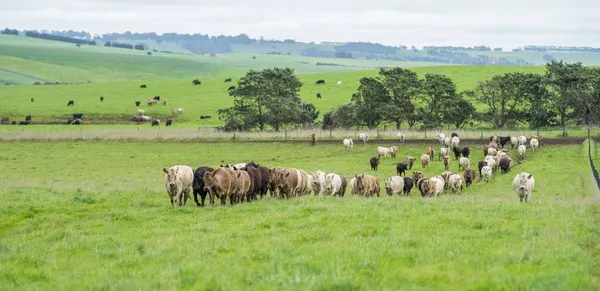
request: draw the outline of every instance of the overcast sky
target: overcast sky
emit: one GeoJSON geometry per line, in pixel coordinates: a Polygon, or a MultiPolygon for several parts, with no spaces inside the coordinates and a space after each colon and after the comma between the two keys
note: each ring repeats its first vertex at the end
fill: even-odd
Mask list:
{"type": "Polygon", "coordinates": [[[334,0],[275,1],[265,0],[43,0],[0,0],[0,26],[19,29],[84,30],[96,35],[111,32],[167,32],[235,35],[245,33],[254,38],[279,39],[291,38],[300,41],[367,41],[393,45],[421,46],[428,45],[451,45],[462,46],[485,45],[495,47],[512,48],[524,45],[567,45],[600,47],[600,0],[416,0],[370,0],[366,1],[334,0]]]}

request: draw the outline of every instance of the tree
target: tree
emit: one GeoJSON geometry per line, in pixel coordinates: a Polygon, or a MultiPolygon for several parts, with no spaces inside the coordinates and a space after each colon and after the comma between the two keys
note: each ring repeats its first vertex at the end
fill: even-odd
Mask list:
{"type": "Polygon", "coordinates": [[[360,123],[356,117],[356,105],[353,103],[348,103],[332,109],[332,110],[324,114],[323,121],[323,129],[344,128],[349,128],[360,123]]]}
{"type": "Polygon", "coordinates": [[[453,98],[448,101],[449,109],[442,112],[444,122],[453,125],[457,130],[460,129],[473,120],[476,116],[476,110],[472,103],[464,98],[464,93],[458,94],[453,98]]]}
{"type": "Polygon", "coordinates": [[[552,93],[550,100],[550,103],[558,112],[560,120],[560,125],[563,129],[563,136],[566,136],[566,123],[567,115],[573,107],[574,101],[574,97],[577,93],[586,89],[588,76],[586,71],[581,62],[573,63],[571,64],[560,61],[552,60],[551,62],[546,64],[546,72],[545,76],[552,93]]]}
{"type": "Polygon", "coordinates": [[[596,68],[586,68],[588,84],[587,88],[578,92],[573,96],[574,106],[573,115],[578,121],[578,123],[583,123],[587,125],[600,122],[600,69],[596,68]]]}
{"type": "Polygon", "coordinates": [[[436,74],[426,74],[422,84],[422,92],[421,97],[425,107],[418,109],[422,117],[424,128],[435,128],[445,123],[444,116],[448,116],[447,111],[451,111],[451,104],[456,97],[456,87],[452,79],[444,75],[436,74]]]}
{"type": "Polygon", "coordinates": [[[378,79],[370,77],[364,77],[360,79],[360,84],[356,93],[353,93],[351,100],[355,103],[357,120],[363,125],[367,126],[369,128],[376,128],[384,119],[386,111],[391,99],[386,88],[378,79]]]}
{"type": "Polygon", "coordinates": [[[412,102],[415,97],[421,92],[421,83],[416,72],[406,69],[397,67],[392,69],[380,69],[379,75],[380,75],[379,81],[380,80],[388,91],[391,97],[391,103],[386,112],[388,117],[386,119],[395,123],[398,130],[402,122],[409,119],[407,118],[414,113],[415,107],[412,102]]]}

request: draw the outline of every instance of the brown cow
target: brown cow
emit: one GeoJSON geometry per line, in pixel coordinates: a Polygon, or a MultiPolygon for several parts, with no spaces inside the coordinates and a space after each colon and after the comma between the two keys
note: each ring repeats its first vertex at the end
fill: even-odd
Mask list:
{"type": "Polygon", "coordinates": [[[311,145],[315,145],[316,143],[317,137],[316,139],[316,134],[312,133],[314,134],[311,134],[311,145]]]}
{"type": "Polygon", "coordinates": [[[278,183],[279,181],[279,172],[283,169],[280,167],[276,166],[268,169],[269,173],[269,184],[268,186],[271,197],[278,197],[279,195],[278,183]]]}
{"type": "Polygon", "coordinates": [[[428,147],[427,151],[427,155],[429,155],[431,161],[433,159],[434,153],[435,153],[433,148],[432,147],[428,147]]]}
{"type": "Polygon", "coordinates": [[[342,181],[341,187],[335,194],[334,192],[334,196],[344,197],[347,186],[347,181],[346,177],[340,175],[340,177],[342,181]]]}
{"type": "Polygon", "coordinates": [[[256,199],[256,197],[260,190],[261,177],[261,173],[259,169],[255,167],[248,166],[241,168],[241,170],[245,171],[249,174],[251,184],[247,194],[246,201],[249,202],[256,199]]]}
{"type": "Polygon", "coordinates": [[[465,183],[468,188],[476,178],[476,173],[473,169],[469,168],[467,168],[464,175],[465,177],[465,183]]]}
{"type": "Polygon", "coordinates": [[[297,191],[299,188],[299,173],[296,169],[292,168],[284,168],[278,171],[277,187],[279,190],[281,198],[288,198],[292,197],[297,196],[297,191]]]}
{"type": "Polygon", "coordinates": [[[407,166],[408,164],[408,169],[411,170],[415,160],[415,158],[411,156],[407,156],[406,161],[407,166]]]}
{"type": "Polygon", "coordinates": [[[380,161],[378,157],[373,157],[370,159],[370,163],[371,169],[377,171],[379,163],[380,163],[380,161]]]}
{"type": "Polygon", "coordinates": [[[452,160],[451,156],[447,155],[449,156],[445,156],[443,161],[444,167],[445,165],[445,170],[448,170],[452,162],[452,160]]]}
{"type": "Polygon", "coordinates": [[[210,197],[210,205],[214,207],[216,194],[219,198],[222,206],[225,206],[227,197],[231,198],[230,199],[230,204],[232,204],[237,190],[237,179],[235,171],[233,169],[226,167],[221,167],[212,172],[206,172],[204,175],[205,186],[204,187],[205,191],[209,191],[210,197]]]}
{"type": "Polygon", "coordinates": [[[360,175],[355,175],[357,192],[360,195],[368,197],[372,197],[375,193],[379,197],[380,190],[380,186],[378,181],[376,177],[369,175],[362,174],[360,175]]]}
{"type": "Polygon", "coordinates": [[[430,160],[430,156],[426,154],[422,154],[424,155],[421,155],[420,159],[422,164],[422,167],[425,168],[428,166],[430,160]]]}
{"type": "Polygon", "coordinates": [[[241,203],[245,200],[249,200],[249,191],[252,185],[252,181],[250,177],[248,172],[240,170],[235,170],[237,177],[237,181],[236,194],[231,201],[237,203],[241,203]]]}
{"type": "Polygon", "coordinates": [[[424,176],[422,172],[420,171],[416,171],[418,172],[413,172],[413,176],[412,177],[413,181],[417,182],[418,181],[423,178],[424,178],[424,176]]]}

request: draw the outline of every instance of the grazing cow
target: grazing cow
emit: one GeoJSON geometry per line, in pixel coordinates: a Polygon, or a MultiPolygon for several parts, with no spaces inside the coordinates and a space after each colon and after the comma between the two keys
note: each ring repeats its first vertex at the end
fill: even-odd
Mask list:
{"type": "Polygon", "coordinates": [[[376,194],[379,198],[380,190],[380,186],[378,181],[376,177],[369,175],[362,174],[360,175],[355,175],[355,179],[357,194],[368,197],[371,197],[376,194]]]}
{"type": "Polygon", "coordinates": [[[457,136],[453,136],[451,139],[450,147],[454,147],[458,148],[460,141],[460,140],[457,136]]]}
{"type": "Polygon", "coordinates": [[[352,139],[345,139],[344,138],[343,143],[345,150],[349,150],[353,147],[353,143],[352,139]]]}
{"type": "Polygon", "coordinates": [[[373,157],[370,159],[370,163],[371,169],[377,171],[379,163],[380,163],[380,159],[377,157],[373,157]]]}
{"type": "Polygon", "coordinates": [[[102,102],[104,101],[104,97],[102,95],[100,98],[101,103],[102,102]]]}
{"type": "Polygon", "coordinates": [[[469,168],[468,167],[465,171],[464,178],[465,176],[465,183],[468,188],[476,178],[476,173],[473,169],[469,168]]]}
{"type": "Polygon", "coordinates": [[[167,120],[166,121],[165,126],[171,126],[172,125],[172,121],[173,120],[169,119],[167,120]]]}
{"type": "Polygon", "coordinates": [[[72,118],[77,119],[81,119],[83,114],[81,113],[76,113],[71,115],[74,117],[72,118]]]}
{"type": "Polygon", "coordinates": [[[440,160],[441,161],[443,157],[446,157],[444,156],[448,155],[448,149],[444,147],[441,147],[438,155],[438,160],[440,160]]]}
{"type": "Polygon", "coordinates": [[[230,196],[230,204],[232,205],[236,203],[240,203],[244,201],[250,201],[250,191],[252,186],[252,181],[250,177],[248,172],[241,170],[234,170],[236,174],[237,181],[235,195],[230,196]]]}
{"type": "Polygon", "coordinates": [[[317,139],[316,134],[312,133],[311,136],[311,145],[313,145],[313,147],[316,143],[317,139]]]}
{"type": "Polygon", "coordinates": [[[499,137],[499,143],[502,148],[504,148],[505,144],[511,141],[511,137],[510,136],[502,137],[503,136],[499,137]]]}
{"type": "Polygon", "coordinates": [[[469,158],[470,152],[470,148],[468,147],[464,147],[461,151],[462,156],[466,158],[469,158]]]}
{"type": "Polygon", "coordinates": [[[34,97],[31,97],[30,100],[32,102],[34,102],[35,98],[34,100],[34,97]]]}
{"type": "Polygon", "coordinates": [[[399,162],[396,167],[398,177],[399,176],[404,175],[405,177],[406,175],[405,171],[408,170],[408,167],[406,163],[402,162],[399,162]]]}
{"type": "Polygon", "coordinates": [[[452,162],[452,160],[451,156],[447,156],[445,157],[444,158],[443,163],[445,167],[446,170],[448,170],[452,162]]]}
{"type": "Polygon", "coordinates": [[[1,120],[2,123],[4,124],[8,124],[10,122],[10,118],[8,117],[3,117],[1,120]]]}
{"type": "Polygon", "coordinates": [[[459,160],[459,172],[462,168],[462,170],[465,170],[470,167],[470,160],[469,158],[461,157],[459,160]]]}
{"type": "Polygon", "coordinates": [[[406,196],[410,195],[410,192],[413,187],[414,183],[413,179],[409,177],[404,177],[404,186],[403,191],[406,196]]]}
{"type": "Polygon", "coordinates": [[[316,85],[323,84],[325,84],[325,80],[318,80],[317,82],[316,80],[316,85]]]}
{"type": "Polygon", "coordinates": [[[312,181],[311,186],[314,194],[318,196],[323,195],[325,190],[325,186],[326,174],[322,171],[319,170],[312,173],[312,181]]]}
{"type": "Polygon", "coordinates": [[[192,81],[193,85],[200,85],[201,83],[202,82],[198,79],[195,79],[192,81]]]}
{"type": "Polygon", "coordinates": [[[205,199],[208,192],[204,188],[205,184],[204,183],[204,173],[214,171],[214,168],[203,166],[198,168],[194,171],[192,188],[194,197],[194,201],[196,202],[197,206],[204,207],[205,205],[205,199]],[[201,202],[198,201],[198,196],[200,194],[201,202]]]}
{"type": "Polygon", "coordinates": [[[399,143],[404,143],[405,137],[406,136],[405,132],[398,132],[397,137],[399,141],[399,143]]]}
{"type": "Polygon", "coordinates": [[[384,180],[385,187],[386,193],[390,196],[397,195],[401,195],[399,194],[403,193],[404,187],[404,180],[402,177],[398,176],[394,176],[384,180]]]}
{"type": "Polygon", "coordinates": [[[487,161],[483,160],[485,161],[480,161],[478,164],[479,173],[480,177],[481,180],[482,176],[482,168],[488,165],[487,161]]]}
{"type": "Polygon", "coordinates": [[[363,141],[363,144],[365,144],[369,137],[368,133],[361,133],[358,135],[359,139],[363,141]]]}
{"type": "Polygon", "coordinates": [[[525,156],[526,152],[526,146],[524,145],[519,145],[518,148],[518,158],[521,160],[523,160],[525,156]]]}
{"type": "Polygon", "coordinates": [[[30,122],[32,118],[31,115],[27,115],[25,118],[25,122],[26,121],[30,122]]]}
{"type": "Polygon", "coordinates": [[[455,157],[455,160],[458,160],[461,154],[461,152],[459,148],[457,147],[453,147],[452,150],[455,157]]]}
{"type": "Polygon", "coordinates": [[[139,123],[144,121],[141,116],[133,115],[131,119],[131,121],[135,121],[135,122],[139,123]]]}
{"type": "Polygon", "coordinates": [[[429,163],[430,159],[430,156],[426,154],[423,154],[420,158],[420,160],[422,164],[422,168],[426,168],[429,163]]]}
{"type": "Polygon", "coordinates": [[[343,190],[345,193],[345,189],[342,189],[342,177],[337,174],[331,173],[326,175],[325,180],[325,189],[324,194],[326,195],[330,195],[343,197],[343,190]]]}
{"type": "Polygon", "coordinates": [[[140,84],[140,88],[146,88],[148,87],[144,84],[142,84],[141,86],[140,84]]]}
{"type": "Polygon", "coordinates": [[[455,194],[460,194],[461,190],[462,192],[464,180],[462,176],[458,174],[454,174],[449,177],[448,182],[450,184],[449,187],[453,192],[455,194]]]}
{"type": "Polygon", "coordinates": [[[160,121],[159,119],[155,119],[153,120],[152,121],[151,126],[159,126],[160,122],[160,121]]]}
{"type": "Polygon", "coordinates": [[[253,200],[256,200],[258,194],[259,196],[260,192],[260,188],[262,176],[261,172],[258,168],[254,167],[249,167],[247,164],[245,167],[241,167],[240,169],[248,173],[250,181],[250,185],[248,190],[249,191],[245,193],[246,197],[246,201],[249,202],[253,200]]]}
{"type": "Polygon", "coordinates": [[[150,106],[154,104],[157,104],[157,101],[152,99],[153,100],[148,100],[147,103],[148,106],[150,106]]]}
{"type": "Polygon", "coordinates": [[[69,100],[67,106],[74,106],[74,100],[69,100]]]}
{"type": "Polygon", "coordinates": [[[175,165],[168,169],[164,168],[161,170],[164,172],[165,186],[171,202],[172,206],[178,205],[182,206],[181,198],[183,193],[183,204],[185,205],[188,200],[194,177],[194,173],[192,168],[188,166],[182,165],[175,165]]]}
{"type": "Polygon", "coordinates": [[[318,98],[322,98],[322,97],[321,93],[317,93],[316,96],[318,98]]]}
{"type": "Polygon", "coordinates": [[[527,141],[527,138],[524,136],[519,136],[518,139],[518,144],[521,145],[525,145],[527,141]]]}
{"type": "Polygon", "coordinates": [[[487,183],[492,175],[492,167],[488,166],[484,166],[481,170],[481,176],[485,181],[487,183]]]}
{"type": "Polygon", "coordinates": [[[235,88],[235,86],[231,86],[229,87],[228,87],[227,91],[228,89],[228,91],[236,89],[235,88]]]}
{"type": "Polygon", "coordinates": [[[432,160],[434,155],[434,151],[432,147],[428,147],[426,154],[429,156],[430,160],[432,160]]]}
{"type": "Polygon", "coordinates": [[[424,176],[422,172],[420,171],[415,171],[417,172],[413,172],[412,179],[413,181],[417,181],[424,178],[424,176]]]}
{"type": "Polygon", "coordinates": [[[500,160],[499,165],[502,174],[508,173],[508,172],[510,169],[510,162],[509,158],[505,157],[500,160]]]}
{"type": "Polygon", "coordinates": [[[411,170],[412,170],[413,165],[415,160],[415,158],[411,156],[407,156],[406,161],[405,159],[405,163],[408,165],[408,169],[411,170]]]}
{"type": "Polygon", "coordinates": [[[206,172],[204,175],[204,190],[209,192],[210,197],[210,201],[209,205],[214,207],[215,203],[215,195],[220,199],[220,204],[225,207],[228,196],[230,199],[230,204],[234,204],[232,202],[237,190],[237,178],[236,173],[233,169],[226,167],[220,167],[211,172],[206,172]]]}
{"type": "Polygon", "coordinates": [[[378,157],[384,156],[385,158],[391,151],[391,149],[386,147],[377,147],[377,148],[376,152],[378,153],[378,157]]]}
{"type": "Polygon", "coordinates": [[[342,82],[340,79],[339,82],[338,80],[336,84],[338,85],[336,86],[340,86],[342,83],[342,82]]]}
{"type": "Polygon", "coordinates": [[[139,109],[137,110],[138,114],[143,115],[147,112],[145,111],[147,110],[139,109]]]}
{"type": "Polygon", "coordinates": [[[230,78],[226,78],[224,81],[224,83],[230,82],[233,80],[230,78]]]}
{"type": "Polygon", "coordinates": [[[530,198],[535,186],[535,180],[532,174],[525,172],[521,172],[514,177],[513,184],[513,189],[518,195],[520,202],[529,202],[530,198]]]}
{"type": "Polygon", "coordinates": [[[141,101],[135,101],[136,108],[137,106],[138,108],[141,103],[141,101]]]}
{"type": "Polygon", "coordinates": [[[160,96],[155,96],[154,98],[153,96],[153,100],[160,101],[160,96]]]}
{"type": "Polygon", "coordinates": [[[532,149],[532,152],[536,152],[535,151],[539,146],[539,140],[535,138],[532,138],[530,141],[530,145],[532,149]]]}

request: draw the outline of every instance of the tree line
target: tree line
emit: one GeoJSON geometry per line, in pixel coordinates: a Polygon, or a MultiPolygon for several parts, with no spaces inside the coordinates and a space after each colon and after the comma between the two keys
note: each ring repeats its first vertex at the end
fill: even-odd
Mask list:
{"type": "Polygon", "coordinates": [[[35,38],[36,38],[59,41],[73,43],[81,45],[81,44],[92,45],[96,45],[96,42],[93,40],[80,39],[68,37],[66,36],[49,34],[45,33],[41,33],[37,31],[31,30],[27,30],[29,31],[25,31],[25,36],[35,38]]]}
{"type": "MultiPolygon", "coordinates": [[[[336,107],[324,114],[320,126],[324,129],[347,128],[375,128],[386,126],[431,129],[447,126],[459,129],[469,126],[491,126],[495,128],[507,128],[525,126],[536,128],[560,126],[566,135],[566,125],[583,125],[600,124],[600,68],[585,67],[580,63],[569,63],[554,60],[546,64],[544,74],[513,72],[495,76],[487,80],[480,81],[475,88],[458,92],[454,80],[443,74],[425,74],[422,79],[413,70],[400,68],[381,68],[377,77],[362,77],[358,87],[351,97],[351,102],[336,107]],[[481,104],[482,110],[476,110],[474,104],[481,104]]],[[[264,130],[268,127],[275,130],[290,127],[314,126],[319,115],[314,105],[300,100],[299,93],[302,84],[291,69],[274,68],[261,71],[252,70],[238,82],[238,86],[228,93],[234,98],[234,106],[219,110],[219,116],[225,123],[222,129],[232,131],[264,130]]]]}

